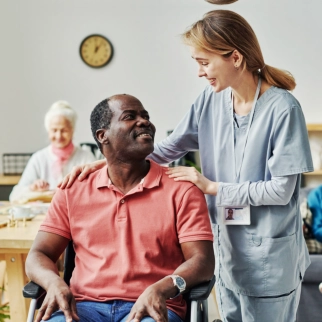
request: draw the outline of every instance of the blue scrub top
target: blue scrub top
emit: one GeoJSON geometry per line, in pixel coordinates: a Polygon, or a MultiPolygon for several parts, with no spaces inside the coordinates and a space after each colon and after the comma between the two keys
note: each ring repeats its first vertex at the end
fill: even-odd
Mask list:
{"type": "Polygon", "coordinates": [[[160,163],[168,163],[183,156],[189,151],[199,150],[202,172],[211,181],[222,182],[217,196],[206,195],[207,203],[215,237],[216,273],[217,279],[230,289],[249,296],[275,296],[290,292],[297,287],[309,263],[309,258],[302,231],[302,224],[299,208],[300,173],[313,171],[313,168],[305,120],[299,103],[289,91],[272,87],[262,94],[257,101],[245,149],[239,180],[236,183],[235,158],[236,154],[236,167],[239,168],[248,121],[247,117],[238,130],[233,130],[231,91],[230,87],[216,94],[209,85],[197,99],[183,119],[169,137],[157,144],[151,158],[160,163]],[[250,195],[249,187],[252,183],[270,181],[272,177],[288,176],[289,175],[298,175],[297,183],[290,201],[286,204],[268,204],[263,190],[262,198],[250,195]],[[218,207],[229,205],[251,205],[251,225],[239,226],[226,226],[220,224],[218,207]]]}

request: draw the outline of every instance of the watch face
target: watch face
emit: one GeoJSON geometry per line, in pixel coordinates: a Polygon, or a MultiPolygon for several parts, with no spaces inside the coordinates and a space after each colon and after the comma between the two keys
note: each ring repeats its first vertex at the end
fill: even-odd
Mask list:
{"type": "Polygon", "coordinates": [[[104,66],[111,60],[113,53],[113,48],[109,40],[105,37],[101,35],[95,34],[87,37],[83,40],[80,46],[80,55],[83,61],[89,66],[95,68],[99,68],[104,66]]]}
{"type": "Polygon", "coordinates": [[[180,277],[176,277],[176,283],[179,289],[185,288],[185,281],[180,277]]]}
{"type": "Polygon", "coordinates": [[[174,284],[176,285],[180,292],[183,292],[184,291],[186,287],[186,283],[184,279],[182,277],[178,276],[175,275],[174,278],[174,284]]]}

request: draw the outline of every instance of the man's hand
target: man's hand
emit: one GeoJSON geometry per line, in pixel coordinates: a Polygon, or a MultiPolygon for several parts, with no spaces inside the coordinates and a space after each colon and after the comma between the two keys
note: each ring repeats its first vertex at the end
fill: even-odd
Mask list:
{"type": "Polygon", "coordinates": [[[96,171],[100,169],[106,165],[106,161],[105,159],[103,160],[99,160],[92,163],[78,166],[74,166],[71,172],[65,176],[61,182],[57,185],[58,188],[63,189],[71,187],[77,177],[79,181],[83,181],[89,174],[96,171]]]}
{"type": "Polygon", "coordinates": [[[48,290],[47,289],[47,294],[41,307],[38,312],[35,322],[38,322],[42,320],[46,321],[50,318],[53,313],[59,309],[63,311],[65,318],[67,322],[71,322],[74,320],[79,321],[79,318],[77,314],[76,307],[76,303],[73,295],[68,287],[62,279],[61,283],[56,283],[50,286],[48,290]]]}
{"type": "Polygon", "coordinates": [[[132,321],[137,322],[141,321],[145,316],[149,316],[157,322],[168,322],[168,313],[166,305],[166,297],[155,284],[150,286],[141,294],[132,308],[126,322],[132,321]]]}
{"type": "Polygon", "coordinates": [[[40,179],[36,179],[30,186],[30,190],[35,191],[36,191],[40,192],[49,190],[49,183],[44,180],[40,179]]]}
{"type": "Polygon", "coordinates": [[[48,320],[53,312],[60,308],[62,309],[65,315],[66,321],[79,320],[79,319],[76,313],[76,306],[74,298],[68,286],[59,275],[56,263],[60,255],[61,255],[68,244],[69,239],[59,235],[42,231],[39,231],[27,256],[25,268],[26,273],[29,279],[40,285],[44,289],[46,290],[47,294],[35,320],[37,322],[41,321],[41,319],[48,320]]]}

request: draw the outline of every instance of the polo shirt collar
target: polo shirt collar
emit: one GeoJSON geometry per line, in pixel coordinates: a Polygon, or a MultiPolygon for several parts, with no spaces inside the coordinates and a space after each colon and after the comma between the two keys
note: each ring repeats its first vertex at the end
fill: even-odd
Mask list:
{"type": "Polygon", "coordinates": [[[150,169],[148,173],[144,179],[143,186],[143,188],[147,188],[149,189],[154,187],[159,186],[162,175],[162,167],[153,161],[149,159],[147,159],[150,163],[150,169]]]}
{"type": "MultiPolygon", "coordinates": [[[[143,183],[143,188],[147,188],[148,189],[152,188],[156,186],[159,186],[162,175],[162,167],[153,161],[149,159],[147,159],[150,163],[150,169],[148,173],[145,177],[143,183]]],[[[101,169],[97,171],[99,171],[99,173],[96,179],[96,188],[108,187],[109,188],[111,187],[112,183],[108,175],[108,164],[101,169]]]]}

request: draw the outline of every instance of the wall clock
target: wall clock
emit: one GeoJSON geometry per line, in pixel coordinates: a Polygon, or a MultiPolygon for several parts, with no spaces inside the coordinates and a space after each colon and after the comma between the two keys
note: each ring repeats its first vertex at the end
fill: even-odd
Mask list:
{"type": "Polygon", "coordinates": [[[101,35],[97,34],[93,34],[86,37],[82,42],[80,46],[80,56],[84,63],[93,68],[99,68],[105,66],[111,60],[113,53],[113,48],[111,42],[105,37],[101,35]]]}
{"type": "Polygon", "coordinates": [[[221,5],[234,3],[235,2],[239,0],[205,0],[208,2],[214,4],[221,5]]]}

